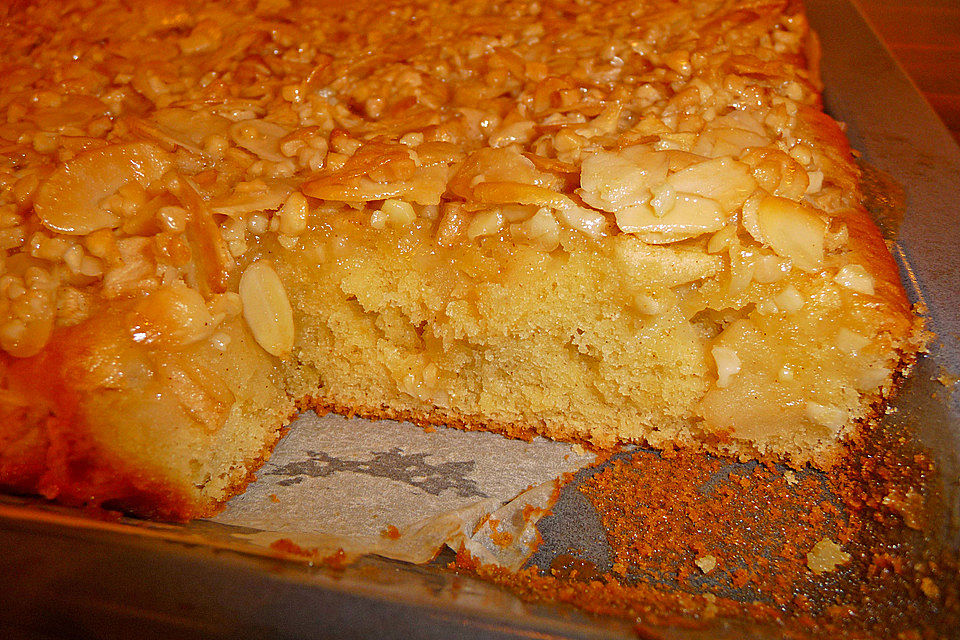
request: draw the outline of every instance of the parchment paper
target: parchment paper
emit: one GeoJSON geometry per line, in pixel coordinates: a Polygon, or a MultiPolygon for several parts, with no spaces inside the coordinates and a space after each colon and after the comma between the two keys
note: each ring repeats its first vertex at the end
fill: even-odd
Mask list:
{"type": "Polygon", "coordinates": [[[429,561],[447,544],[456,550],[461,544],[481,560],[517,570],[534,551],[539,538],[534,525],[554,503],[563,477],[593,462],[595,457],[576,446],[539,439],[529,442],[509,439],[492,433],[440,428],[428,431],[406,422],[374,421],[308,412],[298,418],[247,491],[230,502],[229,507],[212,521],[249,529],[239,535],[254,544],[266,546],[283,537],[323,555],[342,549],[349,556],[371,553],[417,563],[429,561]]]}

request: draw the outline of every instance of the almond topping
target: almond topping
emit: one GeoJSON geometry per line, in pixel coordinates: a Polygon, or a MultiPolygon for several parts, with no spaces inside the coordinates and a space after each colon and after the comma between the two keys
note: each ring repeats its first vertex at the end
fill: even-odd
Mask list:
{"type": "Polygon", "coordinates": [[[117,227],[121,222],[120,214],[99,205],[128,183],[135,180],[143,186],[159,179],[171,164],[162,150],[148,143],[130,143],[101,148],[82,153],[56,170],[39,190],[34,206],[39,218],[48,229],[71,235],[86,235],[99,229],[117,227]]]}
{"type": "Polygon", "coordinates": [[[807,565],[817,575],[834,571],[837,566],[847,564],[852,560],[852,556],[848,553],[843,551],[841,546],[827,538],[823,538],[815,544],[811,551],[806,555],[807,565]]]}
{"type": "Polygon", "coordinates": [[[692,165],[670,176],[668,182],[676,191],[694,194],[711,199],[719,204],[724,213],[730,213],[742,204],[756,189],[757,184],[747,165],[728,158],[719,158],[692,165]]]}
{"type": "MultiPolygon", "coordinates": [[[[379,211],[384,224],[388,224],[393,227],[404,227],[413,223],[417,217],[413,206],[409,203],[402,200],[394,199],[385,200],[379,211]]],[[[376,226],[372,218],[371,225],[376,226]]]]}
{"type": "Polygon", "coordinates": [[[814,212],[790,200],[774,196],[768,196],[757,205],[756,214],[758,229],[763,241],[771,247],[778,255],[791,259],[795,266],[805,271],[814,271],[820,267],[823,260],[826,225],[814,212]]]}
{"type": "Polygon", "coordinates": [[[262,159],[275,162],[279,162],[285,158],[280,148],[280,141],[291,132],[286,127],[264,120],[248,120],[235,123],[230,128],[230,136],[237,145],[253,153],[262,159]]]}
{"type": "Polygon", "coordinates": [[[616,213],[617,226],[624,232],[637,234],[643,241],[651,243],[669,243],[695,237],[718,230],[725,224],[726,220],[717,202],[713,200],[686,193],[678,193],[672,207],[660,218],[651,207],[644,205],[621,210],[616,213]]]}
{"type": "Polygon", "coordinates": [[[241,277],[239,285],[239,293],[243,306],[243,315],[256,341],[270,354],[282,358],[287,356],[292,351],[294,343],[293,313],[281,280],[268,260],[260,260],[248,266],[241,277]]]}
{"type": "Polygon", "coordinates": [[[873,278],[862,265],[856,264],[849,264],[840,269],[834,279],[839,284],[844,287],[856,292],[872,296],[875,292],[873,278]]]}
{"type": "Polygon", "coordinates": [[[309,211],[308,204],[305,196],[299,192],[292,192],[278,213],[279,221],[279,230],[282,235],[295,236],[302,234],[307,229],[307,219],[309,211]]]}
{"type": "Polygon", "coordinates": [[[174,347],[185,346],[207,338],[213,334],[215,324],[203,298],[196,290],[183,286],[161,287],[138,303],[133,315],[132,337],[135,341],[148,344],[158,343],[174,347]]]}

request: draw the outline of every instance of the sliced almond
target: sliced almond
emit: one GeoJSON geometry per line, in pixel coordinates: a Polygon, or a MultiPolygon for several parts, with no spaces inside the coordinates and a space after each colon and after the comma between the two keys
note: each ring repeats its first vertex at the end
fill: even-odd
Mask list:
{"type": "Polygon", "coordinates": [[[269,261],[260,260],[247,267],[241,277],[239,285],[239,293],[243,306],[243,315],[257,343],[273,356],[286,357],[292,351],[294,343],[294,332],[293,313],[282,282],[269,261]]]}
{"type": "Polygon", "coordinates": [[[546,251],[551,251],[559,247],[560,229],[558,223],[548,208],[541,208],[531,217],[521,223],[512,225],[511,230],[516,229],[516,235],[526,242],[546,251]]]}
{"type": "Polygon", "coordinates": [[[779,196],[794,200],[798,200],[809,190],[810,182],[806,169],[796,160],[778,149],[764,148],[755,148],[747,151],[740,160],[752,168],[753,175],[762,189],[779,196]]]}
{"type": "Polygon", "coordinates": [[[869,338],[842,326],[837,332],[834,342],[841,351],[847,354],[857,354],[871,343],[869,338]]]}
{"type": "Polygon", "coordinates": [[[663,182],[667,177],[668,162],[667,155],[639,147],[633,147],[620,152],[600,152],[586,158],[581,167],[581,195],[587,204],[609,212],[647,202],[650,188],[663,182]]]}
{"type": "Polygon", "coordinates": [[[756,188],[757,184],[747,165],[728,158],[719,158],[692,165],[670,176],[667,180],[676,192],[684,192],[712,199],[719,204],[724,213],[729,213],[740,207],[756,188]]]}
{"type": "Polygon", "coordinates": [[[775,295],[774,301],[780,311],[787,313],[794,313],[800,310],[804,306],[805,302],[803,295],[792,285],[787,285],[782,291],[775,295]]]}
{"type": "Polygon", "coordinates": [[[527,205],[535,205],[552,209],[567,226],[581,231],[594,237],[602,235],[607,230],[607,220],[601,213],[577,205],[569,196],[549,189],[529,184],[510,182],[483,182],[475,186],[474,198],[480,202],[488,204],[506,204],[517,203],[527,205]]]}
{"type": "Polygon", "coordinates": [[[496,235],[502,230],[504,223],[504,218],[501,209],[497,208],[479,212],[474,216],[467,228],[467,236],[470,241],[480,237],[496,235]]]}
{"type": "Polygon", "coordinates": [[[779,256],[788,258],[800,269],[806,271],[815,271],[822,265],[824,251],[824,241],[827,225],[819,216],[809,209],[791,200],[775,196],[766,196],[757,206],[756,217],[759,233],[764,243],[769,245],[779,256]]]}
{"type": "Polygon", "coordinates": [[[383,215],[384,223],[397,228],[409,226],[416,220],[416,213],[414,207],[409,203],[402,200],[393,199],[389,199],[384,201],[379,211],[383,215]]]}
{"type": "Polygon", "coordinates": [[[573,204],[569,197],[561,193],[542,187],[527,183],[508,181],[487,181],[477,184],[474,188],[473,196],[477,201],[487,204],[506,204],[517,203],[527,205],[547,206],[554,208],[559,208],[568,204],[573,204]]]}
{"type": "Polygon", "coordinates": [[[545,186],[544,177],[531,160],[518,152],[515,146],[497,149],[483,148],[469,155],[449,181],[448,187],[451,192],[468,200],[472,199],[474,187],[480,182],[503,182],[508,181],[541,186],[545,186]]]}
{"type": "Polygon", "coordinates": [[[766,129],[762,123],[748,111],[741,109],[735,109],[725,115],[718,117],[711,121],[707,129],[735,128],[748,131],[758,135],[765,136],[767,135],[766,129]]]}
{"type": "Polygon", "coordinates": [[[737,157],[747,148],[771,144],[767,137],[745,129],[735,128],[713,128],[706,131],[701,134],[692,148],[692,152],[706,157],[719,158],[725,156],[737,157]]]}
{"type": "Polygon", "coordinates": [[[264,120],[255,119],[237,122],[230,126],[230,136],[237,145],[253,153],[262,159],[274,162],[279,162],[285,159],[280,149],[280,141],[290,133],[289,129],[281,125],[264,120]]]}
{"type": "Polygon", "coordinates": [[[140,301],[134,310],[131,329],[134,340],[146,344],[160,343],[167,346],[178,347],[189,345],[212,335],[215,325],[212,317],[201,294],[195,290],[182,285],[162,287],[140,301]]]}
{"type": "Polygon", "coordinates": [[[853,291],[867,295],[872,295],[875,293],[874,280],[873,276],[862,265],[856,264],[849,264],[841,268],[834,279],[839,284],[844,287],[853,291]]]}
{"type": "Polygon", "coordinates": [[[309,206],[305,196],[301,193],[295,191],[289,196],[284,204],[278,212],[280,233],[290,236],[297,236],[306,231],[309,212],[309,206]]]}
{"type": "Polygon", "coordinates": [[[206,111],[198,111],[173,107],[158,110],[151,117],[153,121],[131,119],[131,126],[137,131],[167,144],[177,145],[194,153],[204,154],[204,141],[215,135],[227,137],[231,122],[225,118],[206,111]]]}
{"type": "Polygon", "coordinates": [[[672,208],[663,216],[658,216],[652,208],[645,205],[624,209],[616,213],[617,226],[624,232],[636,234],[644,241],[657,244],[674,242],[691,238],[716,231],[724,226],[726,219],[716,201],[686,193],[679,193],[672,208]]]}
{"type": "Polygon", "coordinates": [[[115,145],[84,152],[57,169],[40,188],[34,203],[36,213],[47,228],[68,235],[86,235],[100,229],[118,227],[121,220],[118,214],[99,205],[129,181],[136,181],[145,186],[160,178],[170,166],[168,155],[155,145],[141,142],[115,145]]]}
{"type": "Polygon", "coordinates": [[[446,189],[450,170],[445,164],[420,167],[413,179],[387,183],[378,182],[366,177],[358,177],[346,176],[336,181],[331,180],[332,176],[304,183],[301,188],[305,195],[318,199],[351,202],[363,202],[375,200],[398,199],[425,206],[437,206],[440,202],[441,196],[446,189]]]}
{"type": "Polygon", "coordinates": [[[722,346],[716,346],[712,348],[711,353],[716,364],[718,380],[716,385],[721,388],[729,387],[732,377],[741,372],[742,363],[736,351],[728,347],[722,346]]]}
{"type": "Polygon", "coordinates": [[[240,183],[231,193],[216,199],[210,203],[210,209],[213,213],[235,217],[248,213],[279,209],[285,202],[293,190],[291,186],[285,182],[274,180],[257,180],[252,182],[240,183]]]}
{"type": "Polygon", "coordinates": [[[213,293],[223,293],[226,289],[229,275],[236,265],[218,225],[205,201],[201,197],[189,179],[185,178],[175,181],[172,190],[188,213],[185,230],[194,260],[197,266],[196,280],[201,291],[206,295],[213,293]]]}
{"type": "Polygon", "coordinates": [[[595,238],[603,235],[607,232],[608,226],[608,221],[603,215],[594,210],[578,206],[571,200],[567,199],[567,203],[555,209],[558,218],[564,222],[568,227],[575,229],[595,238]]]}
{"type": "Polygon", "coordinates": [[[69,127],[85,127],[92,119],[104,116],[108,111],[107,106],[96,97],[74,94],[69,97],[70,98],[58,107],[39,108],[34,115],[37,124],[42,130],[54,132],[69,127]]]}

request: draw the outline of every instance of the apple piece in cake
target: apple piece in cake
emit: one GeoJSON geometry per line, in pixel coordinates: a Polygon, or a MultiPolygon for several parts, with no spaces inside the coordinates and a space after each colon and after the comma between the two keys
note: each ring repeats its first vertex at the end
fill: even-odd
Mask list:
{"type": "Polygon", "coordinates": [[[66,502],[104,505],[162,519],[207,516],[249,481],[298,407],[594,443],[639,442],[827,465],[875,412],[926,339],[920,321],[912,314],[889,253],[861,203],[859,175],[840,127],[821,112],[816,47],[798,2],[781,1],[495,2],[490,0],[377,2],[145,2],[41,2],[11,7],[1,41],[9,53],[0,85],[3,149],[0,165],[0,372],[0,485],[66,502]]]}

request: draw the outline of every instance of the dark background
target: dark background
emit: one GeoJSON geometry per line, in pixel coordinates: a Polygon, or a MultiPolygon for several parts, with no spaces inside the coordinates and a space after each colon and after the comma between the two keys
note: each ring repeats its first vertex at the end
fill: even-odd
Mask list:
{"type": "Polygon", "coordinates": [[[885,43],[943,120],[955,139],[960,143],[960,0],[853,0],[865,14],[885,43]]]}

